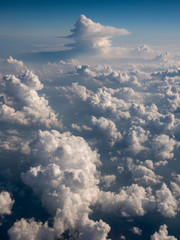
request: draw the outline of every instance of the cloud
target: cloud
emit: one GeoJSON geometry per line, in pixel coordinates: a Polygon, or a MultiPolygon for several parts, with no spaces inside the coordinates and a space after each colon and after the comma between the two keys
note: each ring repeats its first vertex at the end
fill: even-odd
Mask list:
{"type": "Polygon", "coordinates": [[[11,130],[4,132],[0,132],[0,138],[1,136],[0,143],[0,151],[5,151],[3,150],[10,151],[14,151],[21,152],[25,154],[29,154],[30,153],[30,149],[29,145],[31,141],[32,140],[26,139],[25,139],[21,136],[20,135],[16,130],[11,130]]]}
{"type": "Polygon", "coordinates": [[[177,214],[178,208],[178,204],[175,198],[172,194],[171,192],[165,183],[163,183],[161,189],[156,191],[156,195],[158,204],[158,211],[164,216],[169,217],[173,217],[177,214]]]}
{"type": "Polygon", "coordinates": [[[73,44],[69,44],[67,45],[82,51],[91,51],[89,50],[101,51],[105,52],[106,51],[111,47],[111,43],[110,39],[114,36],[131,34],[125,29],[121,29],[109,26],[104,26],[99,23],[95,23],[90,19],[83,15],[81,15],[77,22],[75,24],[75,28],[71,30],[72,34],[67,37],[71,39],[72,39],[76,42],[73,44]]]}
{"type": "Polygon", "coordinates": [[[105,188],[110,188],[113,183],[114,185],[116,178],[116,176],[114,175],[106,175],[101,177],[101,182],[105,188]]]}
{"type": "Polygon", "coordinates": [[[39,196],[44,206],[54,218],[54,231],[59,236],[69,229],[73,237],[76,235],[75,229],[79,229],[78,239],[98,240],[102,240],[106,239],[107,234],[110,230],[110,226],[101,220],[96,222],[89,219],[89,215],[91,212],[91,205],[94,205],[97,200],[99,194],[99,190],[98,186],[99,180],[97,177],[98,173],[95,166],[100,164],[97,152],[91,150],[86,141],[79,137],[72,136],[70,133],[66,132],[62,134],[54,130],[50,132],[46,131],[39,131],[39,135],[32,150],[34,155],[37,160],[35,167],[31,167],[28,171],[22,174],[22,178],[23,182],[32,188],[35,193],[39,196]]]}
{"type": "Polygon", "coordinates": [[[13,226],[9,229],[8,233],[10,238],[10,240],[25,240],[23,239],[30,240],[42,240],[44,239],[53,240],[55,239],[54,230],[53,228],[48,227],[47,222],[44,224],[40,223],[42,222],[37,222],[33,219],[31,219],[27,220],[23,218],[19,221],[16,221],[13,226]]]}
{"type": "Polygon", "coordinates": [[[138,183],[142,185],[149,186],[153,185],[154,184],[160,183],[160,180],[163,178],[160,176],[155,174],[155,173],[153,170],[153,165],[152,161],[148,160],[147,159],[144,163],[142,162],[138,162],[137,160],[137,165],[133,163],[132,159],[127,159],[128,167],[129,170],[132,174],[133,180],[138,183]]]}
{"type": "Polygon", "coordinates": [[[108,213],[113,213],[117,215],[117,214],[124,217],[141,216],[145,215],[147,211],[151,211],[155,210],[156,205],[155,198],[152,196],[150,188],[146,188],[146,189],[136,184],[132,184],[132,185],[127,187],[123,187],[118,194],[116,194],[112,192],[101,192],[101,196],[99,199],[99,203],[103,212],[108,213]]]}
{"type": "Polygon", "coordinates": [[[131,230],[134,234],[139,235],[143,234],[142,233],[142,230],[137,227],[133,227],[131,230]]]}
{"type": "Polygon", "coordinates": [[[176,67],[175,69],[169,69],[165,71],[157,72],[152,74],[152,76],[159,77],[159,78],[164,80],[169,78],[180,77],[180,69],[176,67]]]}
{"type": "Polygon", "coordinates": [[[5,191],[2,191],[0,194],[0,215],[8,214],[8,215],[12,213],[11,210],[14,203],[14,201],[11,197],[9,193],[5,191]]]}
{"type": "Polygon", "coordinates": [[[117,141],[120,141],[122,138],[120,131],[119,133],[118,131],[115,124],[114,123],[114,122],[109,119],[107,119],[103,117],[100,117],[98,120],[94,115],[91,119],[92,125],[95,126],[100,129],[105,136],[107,136],[107,138],[110,142],[111,146],[112,145],[117,141]]]}
{"type": "Polygon", "coordinates": [[[173,152],[175,144],[176,146],[176,141],[168,136],[164,134],[163,134],[161,135],[160,135],[154,138],[152,145],[152,146],[154,150],[160,158],[165,160],[168,159],[172,159],[174,155],[173,152]]]}
{"type": "Polygon", "coordinates": [[[24,125],[28,125],[32,123],[46,125],[44,126],[48,127],[52,126],[61,127],[60,121],[58,121],[57,116],[48,104],[48,101],[42,96],[38,95],[37,91],[42,89],[43,87],[38,78],[35,74],[30,71],[25,71],[24,74],[16,76],[12,75],[8,75],[4,76],[5,87],[4,94],[5,99],[5,103],[0,105],[0,111],[1,121],[5,121],[12,123],[16,123],[24,125]]]}
{"type": "Polygon", "coordinates": [[[144,129],[139,126],[138,127],[134,126],[129,130],[129,133],[127,137],[127,140],[126,140],[129,147],[128,147],[130,151],[134,153],[135,154],[139,153],[141,150],[145,150],[146,149],[142,144],[146,142],[148,140],[149,132],[150,131],[145,131],[144,129]]]}
{"type": "MultiPolygon", "coordinates": [[[[178,172],[179,168],[178,160],[180,142],[179,133],[179,68],[171,63],[153,60],[156,53],[147,46],[143,46],[137,50],[137,56],[132,56],[133,49],[126,50],[128,62],[117,59],[118,54],[114,54],[117,60],[106,65],[102,61],[102,55],[93,61],[85,56],[83,60],[62,61],[35,66],[31,71],[14,59],[1,60],[8,68],[7,75],[5,70],[2,66],[0,86],[0,108],[1,112],[0,145],[1,158],[2,162],[0,171],[1,187],[12,193],[16,203],[13,207],[13,215],[10,217],[14,223],[9,232],[10,239],[56,239],[67,238],[71,239],[104,240],[112,236],[113,240],[125,235],[129,240],[141,237],[133,235],[132,226],[139,226],[139,221],[151,221],[150,216],[159,216],[158,221],[161,226],[169,217],[177,221],[180,207],[180,184],[179,175],[171,172],[178,172]],[[32,213],[20,203],[27,199],[32,213]],[[117,230],[113,224],[115,219],[117,225],[123,223],[123,229],[117,230]],[[59,114],[63,120],[63,127],[60,132],[56,131],[61,125],[59,114]],[[17,189],[25,184],[21,191],[17,193],[17,189]],[[20,70],[10,72],[14,67],[20,70]],[[47,215],[43,215],[40,211],[44,211],[47,215]],[[23,208],[19,211],[18,206],[23,208]]],[[[159,232],[155,234],[155,238],[167,239],[171,237],[164,230],[164,236],[159,232]]],[[[98,33],[92,36],[95,40],[106,37],[110,40],[109,36],[98,33]]],[[[151,234],[142,226],[142,237],[145,233],[149,239],[151,234]]],[[[109,49],[111,53],[117,49],[110,45],[109,49]]],[[[93,50],[103,50],[104,47],[98,47],[93,50]]],[[[134,233],[138,233],[137,227],[133,227],[134,233]]],[[[110,52],[104,60],[109,61],[110,52]]],[[[156,230],[152,224],[152,233],[156,230]]],[[[4,222],[7,230],[8,224],[4,222]]]]}
{"type": "Polygon", "coordinates": [[[159,229],[159,232],[155,232],[151,237],[151,240],[176,240],[178,239],[173,236],[169,236],[168,233],[167,229],[167,225],[163,224],[165,225],[161,225],[159,229]]]}
{"type": "Polygon", "coordinates": [[[173,194],[177,199],[178,197],[179,202],[180,200],[180,175],[178,174],[174,176],[175,180],[175,182],[173,181],[171,181],[171,186],[173,194]]]}
{"type": "Polygon", "coordinates": [[[21,61],[19,61],[15,59],[11,56],[7,59],[7,61],[8,63],[16,65],[21,68],[25,67],[24,66],[23,62],[21,61]]]}

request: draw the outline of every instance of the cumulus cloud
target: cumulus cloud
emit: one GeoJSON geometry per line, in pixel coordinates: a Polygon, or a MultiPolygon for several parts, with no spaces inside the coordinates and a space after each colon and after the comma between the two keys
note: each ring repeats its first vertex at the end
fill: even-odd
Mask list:
{"type": "Polygon", "coordinates": [[[91,120],[91,121],[93,125],[93,126],[97,126],[97,128],[99,128],[109,140],[111,145],[113,145],[116,141],[120,141],[122,138],[121,133],[117,130],[116,126],[112,120],[104,118],[105,117],[100,117],[98,120],[94,115],[91,120]]]}
{"type": "Polygon", "coordinates": [[[61,123],[58,121],[57,116],[48,104],[48,101],[42,96],[38,96],[37,90],[42,90],[43,86],[36,75],[30,71],[25,71],[24,74],[17,76],[12,75],[8,75],[4,76],[5,86],[4,95],[5,93],[5,103],[0,105],[0,111],[1,121],[5,121],[12,123],[16,123],[24,125],[27,125],[31,123],[42,124],[48,127],[53,126],[57,126],[61,127],[61,123]]]}
{"type": "Polygon", "coordinates": [[[171,181],[171,185],[172,191],[174,196],[178,198],[180,197],[180,175],[178,174],[174,176],[175,180],[174,178],[175,181],[171,181]]]}
{"type": "Polygon", "coordinates": [[[0,194],[0,215],[9,214],[11,214],[11,210],[14,203],[14,201],[11,197],[9,193],[5,191],[2,191],[0,194]]]}
{"type": "Polygon", "coordinates": [[[156,195],[158,204],[158,211],[164,216],[169,217],[173,217],[177,214],[178,208],[178,204],[175,198],[172,194],[171,192],[165,183],[163,183],[161,189],[156,191],[156,195]]]}
{"type": "MultiPolygon", "coordinates": [[[[158,220],[161,226],[164,222],[164,218],[170,217],[177,218],[180,205],[180,178],[178,174],[172,174],[172,170],[178,173],[178,162],[180,141],[179,134],[179,106],[180,102],[179,91],[179,69],[178,62],[174,65],[167,60],[170,56],[153,50],[147,45],[122,50],[111,46],[111,37],[124,32],[115,28],[101,26],[82,16],[78,21],[69,38],[74,40],[74,52],[81,50],[87,54],[87,50],[101,51],[109,50],[109,54],[105,59],[104,54],[96,55],[93,60],[88,58],[50,63],[43,66],[38,65],[30,72],[21,62],[12,58],[5,60],[0,60],[7,68],[1,65],[0,82],[0,115],[1,121],[0,138],[0,149],[2,162],[1,169],[2,188],[12,192],[14,200],[18,202],[16,208],[26,196],[24,188],[17,197],[16,181],[14,181],[16,170],[23,172],[20,179],[26,184],[25,189],[31,188],[36,196],[41,202],[43,211],[48,211],[50,222],[37,211],[34,219],[26,219],[26,208],[19,212],[17,222],[16,215],[12,216],[14,224],[9,231],[9,239],[59,239],[64,238],[85,240],[103,240],[107,239],[115,216],[119,225],[123,219],[123,229],[119,232],[112,226],[112,239],[127,239],[141,238],[133,234],[140,234],[140,229],[132,226],[139,226],[139,219],[144,216],[143,220],[149,219],[150,212],[156,216],[158,212],[161,216],[158,220]],[[61,126],[58,114],[63,118],[64,133],[53,130],[61,126]],[[103,64],[101,59],[108,62],[113,52],[115,61],[110,64],[103,64]],[[16,161],[14,170],[14,155],[16,161]],[[122,60],[119,56],[127,57],[122,60]],[[75,136],[66,131],[71,131],[75,136]],[[49,131],[41,131],[47,128],[49,131]]],[[[160,231],[153,235],[151,239],[176,239],[168,235],[166,227],[160,227],[160,231]]],[[[146,228],[142,226],[142,232],[150,239],[150,234],[146,232],[146,228]]],[[[32,206],[32,210],[37,208],[37,201],[31,201],[32,206]]],[[[7,208],[11,211],[12,206],[7,208]]]]}
{"type": "Polygon", "coordinates": [[[127,30],[122,28],[122,29],[109,26],[104,26],[99,23],[95,23],[90,19],[83,15],[81,15],[77,22],[75,24],[75,28],[71,30],[72,34],[67,37],[71,39],[73,39],[76,43],[67,45],[75,48],[79,50],[95,50],[106,51],[111,47],[111,43],[110,39],[114,36],[121,35],[126,35],[130,33],[127,30]]]}
{"type": "Polygon", "coordinates": [[[141,229],[137,227],[133,227],[131,230],[134,234],[139,235],[141,235],[142,234],[142,230],[141,229]]]}
{"type": "Polygon", "coordinates": [[[167,159],[172,159],[174,155],[173,152],[175,144],[176,146],[176,141],[168,136],[164,134],[163,134],[161,135],[160,135],[154,138],[154,140],[152,144],[153,148],[156,152],[158,156],[162,159],[166,160],[167,159]]]}
{"type": "Polygon", "coordinates": [[[134,181],[139,183],[139,184],[148,186],[159,183],[162,178],[161,176],[155,174],[155,172],[153,170],[153,165],[152,161],[148,160],[147,160],[143,163],[142,161],[141,163],[137,165],[133,163],[132,159],[127,159],[128,167],[129,171],[133,174],[132,175],[134,181]]]}
{"type": "Polygon", "coordinates": [[[0,151],[5,151],[3,150],[10,151],[17,151],[21,152],[25,154],[29,154],[30,152],[29,142],[30,144],[31,140],[27,139],[25,139],[21,136],[20,135],[16,130],[8,130],[10,131],[2,132],[1,130],[0,135],[1,139],[0,140],[0,151]]]}
{"type": "Polygon", "coordinates": [[[7,59],[7,61],[8,63],[16,65],[20,67],[20,68],[24,67],[24,65],[22,61],[19,61],[15,59],[11,56],[7,59]]]}
{"type": "Polygon", "coordinates": [[[54,230],[53,228],[48,227],[47,222],[44,224],[40,223],[42,222],[37,222],[33,219],[31,219],[27,220],[23,218],[19,221],[15,222],[13,226],[9,229],[8,233],[10,238],[10,240],[25,240],[23,239],[32,240],[41,240],[46,239],[51,240],[55,239],[54,230]]]}
{"type": "Polygon", "coordinates": [[[82,138],[73,136],[69,133],[60,134],[59,132],[55,131],[47,132],[49,131],[40,131],[39,136],[32,151],[37,159],[37,166],[31,168],[26,172],[22,174],[22,178],[23,182],[32,188],[35,193],[39,196],[43,204],[54,218],[54,227],[56,234],[60,236],[65,231],[69,229],[74,237],[75,235],[75,229],[79,229],[78,239],[96,239],[102,240],[106,239],[107,235],[110,230],[110,226],[101,220],[97,222],[90,220],[88,216],[91,212],[90,206],[96,202],[99,194],[99,189],[97,185],[100,182],[96,175],[97,175],[96,165],[100,164],[97,152],[91,150],[87,143],[82,138]]]}
{"type": "Polygon", "coordinates": [[[99,200],[100,201],[100,205],[104,213],[105,212],[117,214],[121,216],[127,217],[132,216],[143,216],[148,211],[152,211],[155,209],[156,205],[155,199],[151,192],[151,188],[146,188],[139,186],[136,184],[132,184],[132,185],[127,187],[123,187],[118,194],[116,194],[112,192],[101,192],[101,196],[99,200]]]}
{"type": "Polygon", "coordinates": [[[163,224],[165,225],[161,225],[159,229],[159,232],[155,232],[151,237],[151,240],[176,240],[178,239],[173,236],[169,236],[168,234],[167,225],[163,224]]]}
{"type": "Polygon", "coordinates": [[[145,131],[142,127],[138,126],[139,127],[133,126],[129,131],[129,133],[127,137],[127,140],[126,140],[129,147],[129,150],[133,152],[135,154],[139,153],[142,150],[146,149],[142,144],[146,142],[148,140],[149,132],[150,131],[145,131]]]}
{"type": "Polygon", "coordinates": [[[106,176],[102,176],[101,179],[101,183],[107,188],[111,187],[111,185],[115,183],[116,177],[115,175],[104,175],[106,176]]]}
{"type": "Polygon", "coordinates": [[[72,92],[78,96],[84,101],[89,101],[90,103],[93,107],[105,112],[111,112],[115,118],[124,118],[126,119],[130,117],[129,111],[128,111],[131,105],[131,104],[126,102],[122,99],[117,98],[119,97],[114,96],[116,92],[116,91],[110,88],[102,87],[103,88],[98,88],[97,92],[94,93],[94,92],[88,89],[84,86],[78,84],[78,83],[74,83],[73,82],[72,87],[67,87],[63,89],[72,92]]]}

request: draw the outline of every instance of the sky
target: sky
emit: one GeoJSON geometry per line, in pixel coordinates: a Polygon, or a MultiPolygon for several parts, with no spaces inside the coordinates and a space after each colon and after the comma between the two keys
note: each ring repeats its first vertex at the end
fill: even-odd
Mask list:
{"type": "Polygon", "coordinates": [[[179,222],[180,218],[180,58],[179,1],[125,1],[117,0],[105,1],[94,0],[80,1],[76,0],[56,1],[0,1],[0,237],[4,240],[174,240],[180,239],[179,222]]]}
{"type": "Polygon", "coordinates": [[[121,40],[118,37],[117,44],[122,45],[126,44],[127,45],[142,44],[146,43],[157,46],[165,46],[172,49],[177,46],[180,37],[179,22],[180,22],[179,11],[180,4],[178,0],[156,1],[145,1],[141,0],[135,1],[128,0],[96,1],[92,0],[80,1],[68,0],[64,1],[60,0],[50,1],[18,1],[6,1],[0,0],[0,12],[1,54],[7,57],[8,49],[13,49],[17,48],[23,52],[28,49],[31,51],[35,50],[42,44],[49,47],[52,43],[57,46],[62,43],[62,39],[57,41],[56,37],[69,34],[69,30],[73,27],[74,22],[78,19],[81,14],[85,15],[96,22],[100,22],[104,25],[111,25],[128,29],[132,33],[130,36],[126,37],[121,40]]]}

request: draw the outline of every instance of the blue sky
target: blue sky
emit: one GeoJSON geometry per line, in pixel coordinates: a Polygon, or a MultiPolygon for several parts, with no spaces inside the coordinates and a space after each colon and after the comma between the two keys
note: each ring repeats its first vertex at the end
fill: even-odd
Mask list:
{"type": "Polygon", "coordinates": [[[61,0],[47,1],[33,0],[16,1],[8,0],[0,0],[0,48],[2,57],[8,56],[10,51],[14,52],[21,51],[21,52],[26,51],[33,50],[35,46],[43,45],[48,46],[62,43],[62,39],[57,41],[55,38],[62,35],[68,35],[70,30],[81,14],[84,14],[95,22],[99,22],[103,25],[108,25],[120,28],[125,28],[131,32],[131,35],[123,37],[121,42],[117,37],[116,44],[125,45],[132,45],[145,44],[171,47],[173,46],[177,46],[180,39],[180,27],[179,29],[180,17],[179,12],[180,6],[180,2],[176,0],[160,0],[156,1],[140,0],[135,1],[131,0],[87,0],[83,1],[77,0],[61,0]]]}
{"type": "Polygon", "coordinates": [[[79,1],[71,0],[38,1],[30,0],[20,1],[2,0],[0,2],[0,20],[1,24],[0,26],[1,34],[26,35],[45,35],[52,34],[54,35],[66,32],[71,28],[73,24],[81,14],[84,14],[95,21],[99,21],[104,25],[112,25],[116,27],[121,27],[128,28],[131,32],[144,31],[145,33],[148,31],[155,32],[161,34],[180,34],[179,26],[180,20],[179,12],[180,2],[176,0],[171,0],[164,1],[160,0],[156,1],[139,0],[135,1],[129,0],[110,0],[112,1],[102,0],[98,1],[92,0],[79,1]]]}

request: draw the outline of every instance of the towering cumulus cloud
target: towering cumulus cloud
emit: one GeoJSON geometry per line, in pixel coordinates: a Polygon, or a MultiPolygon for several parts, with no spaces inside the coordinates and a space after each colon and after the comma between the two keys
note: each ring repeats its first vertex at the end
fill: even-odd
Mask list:
{"type": "MultiPolygon", "coordinates": [[[[102,240],[106,239],[107,234],[111,228],[101,220],[98,222],[91,221],[88,216],[91,212],[90,206],[94,205],[98,198],[99,193],[99,189],[97,185],[99,181],[97,177],[98,173],[95,166],[100,164],[100,162],[96,151],[92,151],[86,142],[82,138],[73,136],[70,133],[66,132],[62,134],[56,131],[46,131],[44,132],[40,131],[38,139],[32,151],[37,161],[36,166],[31,168],[27,172],[22,174],[22,178],[23,182],[30,186],[36,194],[40,197],[43,204],[54,218],[54,227],[53,231],[55,236],[59,236],[67,230],[69,230],[69,235],[76,239],[102,240]]],[[[16,223],[10,231],[10,236],[14,236],[14,233],[23,228],[32,228],[34,221],[28,223],[23,220],[20,222],[16,223]]],[[[45,227],[41,225],[35,225],[38,230],[35,235],[39,234],[39,228],[44,229],[45,227]]]]}
{"type": "Polygon", "coordinates": [[[81,16],[75,24],[75,28],[71,30],[72,34],[67,37],[70,38],[74,40],[75,42],[74,44],[70,44],[70,46],[75,48],[79,50],[84,50],[88,51],[92,50],[103,51],[107,51],[111,47],[111,43],[110,39],[114,36],[121,35],[126,35],[130,33],[125,29],[121,29],[109,26],[104,26],[99,23],[95,23],[90,19],[83,15],[81,15],[81,16]]]}

